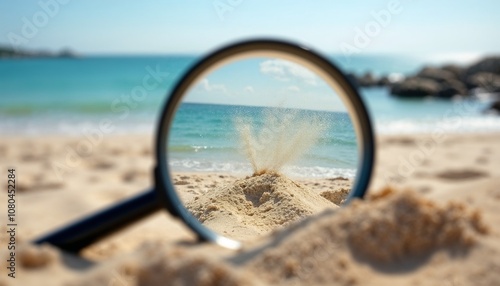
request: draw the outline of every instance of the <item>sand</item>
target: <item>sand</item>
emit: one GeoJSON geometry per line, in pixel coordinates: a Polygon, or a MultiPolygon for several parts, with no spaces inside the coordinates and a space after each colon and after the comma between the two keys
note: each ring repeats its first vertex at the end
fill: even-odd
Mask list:
{"type": "Polygon", "coordinates": [[[185,206],[200,222],[217,232],[231,238],[243,241],[248,241],[276,230],[281,229],[314,214],[330,208],[338,208],[338,206],[326,199],[319,193],[303,185],[296,183],[284,175],[272,172],[247,177],[208,191],[204,194],[195,197],[190,201],[186,201],[185,206]]]}
{"type": "MultiPolygon", "coordinates": [[[[128,228],[89,247],[82,252],[83,259],[64,253],[50,246],[35,247],[27,243],[33,238],[67,222],[137,193],[151,186],[153,161],[151,136],[128,135],[107,137],[82,156],[72,156],[86,138],[57,136],[33,137],[2,137],[0,143],[1,169],[16,167],[18,188],[18,266],[16,279],[9,278],[3,265],[0,271],[0,285],[304,285],[495,285],[500,279],[500,214],[497,209],[500,202],[500,134],[441,135],[438,141],[435,134],[416,136],[386,136],[378,138],[377,161],[369,199],[353,203],[345,208],[336,208],[351,183],[340,178],[289,180],[278,176],[267,176],[265,180],[276,180],[263,189],[254,188],[252,193],[245,193],[243,188],[234,187],[244,176],[229,174],[184,173],[175,175],[175,182],[184,200],[193,202],[214,199],[219,203],[224,197],[212,190],[241,191],[238,195],[250,194],[251,210],[265,206],[273,194],[272,186],[279,185],[277,195],[290,198],[289,205],[301,210],[312,207],[291,200],[291,193],[281,193],[285,189],[300,197],[309,194],[323,205],[333,206],[324,210],[315,210],[313,216],[292,215],[281,228],[262,229],[284,213],[274,205],[273,213],[277,216],[260,217],[261,225],[251,231],[267,233],[246,243],[240,251],[224,249],[212,244],[198,244],[195,237],[184,225],[162,211],[128,228]]],[[[220,210],[214,210],[204,218],[207,223],[220,227],[220,210]]],[[[1,260],[5,261],[7,254],[5,247],[6,237],[4,217],[1,232],[1,260]]],[[[232,210],[239,226],[248,214],[241,204],[240,211],[232,210]]],[[[2,202],[0,210],[6,214],[6,204],[2,202]]]]}

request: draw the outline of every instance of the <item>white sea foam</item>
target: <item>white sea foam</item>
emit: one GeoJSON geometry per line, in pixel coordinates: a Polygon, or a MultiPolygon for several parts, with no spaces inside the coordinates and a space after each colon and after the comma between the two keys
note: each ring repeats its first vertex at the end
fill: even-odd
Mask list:
{"type": "MultiPolygon", "coordinates": [[[[247,162],[231,161],[196,160],[190,159],[170,159],[169,164],[173,171],[182,172],[215,172],[232,174],[237,175],[250,175],[254,172],[251,164],[247,162]]],[[[290,165],[282,169],[282,173],[291,176],[289,177],[308,178],[333,178],[337,177],[354,178],[356,174],[356,169],[323,167],[319,166],[304,166],[290,165]]]]}
{"type": "Polygon", "coordinates": [[[426,134],[438,132],[443,133],[465,133],[488,132],[500,132],[500,116],[490,115],[484,115],[480,116],[461,117],[459,116],[439,119],[430,119],[426,120],[422,119],[385,120],[376,121],[375,126],[376,132],[380,134],[426,134]]]}

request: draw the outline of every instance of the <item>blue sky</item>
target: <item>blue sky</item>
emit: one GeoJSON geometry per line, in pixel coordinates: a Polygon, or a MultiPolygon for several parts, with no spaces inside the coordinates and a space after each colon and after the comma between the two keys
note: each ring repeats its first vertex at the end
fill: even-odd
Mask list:
{"type": "Polygon", "coordinates": [[[475,54],[498,53],[500,49],[500,16],[500,1],[414,0],[333,1],[329,0],[308,1],[222,0],[170,0],[133,1],[129,0],[58,0],[67,3],[63,5],[55,0],[31,0],[21,1],[5,0],[0,3],[0,44],[9,45],[15,38],[22,48],[55,50],[70,48],[82,54],[153,54],[206,52],[226,43],[250,37],[276,37],[305,43],[321,51],[329,53],[345,53],[346,47],[354,47],[356,53],[393,53],[409,55],[458,55],[469,56],[475,54]],[[50,16],[39,3],[58,3],[56,11],[50,16]],[[378,22],[373,14],[386,10],[390,17],[378,22]],[[362,46],[355,44],[355,38],[360,32],[366,35],[362,46]],[[36,31],[24,36],[23,29],[27,25],[35,25],[36,31]],[[388,6],[397,4],[399,13],[390,12],[388,6]],[[372,35],[367,35],[367,26],[372,28],[372,35]]]}
{"type": "Polygon", "coordinates": [[[229,103],[239,105],[252,105],[297,108],[315,110],[321,110],[345,112],[346,108],[339,97],[324,80],[310,70],[300,64],[278,58],[253,58],[230,63],[202,77],[197,85],[190,90],[185,98],[186,102],[211,103],[224,104],[229,103]]]}

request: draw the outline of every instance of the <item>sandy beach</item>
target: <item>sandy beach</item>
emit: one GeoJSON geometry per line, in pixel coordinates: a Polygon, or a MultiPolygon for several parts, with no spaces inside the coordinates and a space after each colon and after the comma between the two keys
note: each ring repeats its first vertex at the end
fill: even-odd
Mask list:
{"type": "MultiPolygon", "coordinates": [[[[0,285],[286,285],[291,284],[332,285],[494,285],[500,281],[500,214],[497,209],[500,202],[500,134],[496,133],[444,135],[443,134],[382,136],[377,139],[377,158],[374,175],[367,200],[357,201],[345,208],[338,208],[341,201],[337,195],[349,188],[352,182],[341,178],[293,179],[295,195],[305,189],[319,195],[311,206],[307,218],[295,218],[277,228],[267,229],[270,219],[283,215],[277,211],[296,207],[298,202],[291,200],[281,208],[276,205],[268,205],[275,213],[260,221],[259,231],[243,229],[236,237],[261,235],[245,244],[242,250],[234,251],[208,244],[197,244],[194,234],[180,222],[164,212],[159,212],[82,251],[84,261],[49,246],[33,247],[28,242],[44,233],[73,220],[152,187],[153,137],[148,135],[109,135],[95,145],[86,138],[58,136],[18,136],[2,137],[0,141],[0,165],[5,177],[8,168],[15,168],[17,176],[18,264],[16,279],[7,279],[5,265],[1,268],[0,285]]],[[[182,199],[196,207],[208,206],[204,200],[214,200],[214,207],[221,206],[220,197],[210,197],[210,189],[232,185],[246,176],[218,173],[175,173],[174,180],[182,199]]],[[[220,218],[231,217],[223,214],[204,217],[215,230],[228,221],[220,218]]],[[[4,216],[1,231],[2,246],[7,241],[4,216]]],[[[291,182],[276,178],[282,189],[289,190],[291,182]]],[[[257,205],[248,208],[265,206],[264,194],[260,191],[257,205]]],[[[1,249],[2,262],[6,264],[7,250],[1,249]]],[[[4,202],[0,207],[3,214],[7,212],[4,202]]],[[[280,201],[290,195],[281,193],[280,201]]],[[[241,215],[236,208],[229,213],[241,215]]],[[[305,213],[303,208],[294,213],[305,213]]]]}

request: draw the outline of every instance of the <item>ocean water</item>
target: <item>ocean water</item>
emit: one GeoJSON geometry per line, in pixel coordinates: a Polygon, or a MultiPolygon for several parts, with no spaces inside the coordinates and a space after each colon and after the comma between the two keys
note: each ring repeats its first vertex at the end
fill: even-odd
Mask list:
{"type": "MultiPolygon", "coordinates": [[[[262,128],[278,131],[269,126],[265,116],[267,107],[183,103],[177,111],[170,133],[168,152],[170,166],[177,171],[207,171],[241,173],[251,174],[253,172],[250,164],[244,154],[239,133],[238,119],[247,118],[251,120],[255,130],[262,130],[262,128]]],[[[355,173],[357,160],[357,145],[354,129],[348,114],[343,112],[309,111],[295,111],[293,123],[303,119],[318,118],[326,127],[314,145],[298,160],[285,167],[283,171],[295,177],[353,177],[355,173]]],[[[265,140],[270,143],[273,139],[273,134],[269,134],[270,137],[263,138],[256,136],[256,141],[264,147],[270,146],[265,140]]],[[[278,111],[279,114],[292,114],[294,110],[278,111]]],[[[275,118],[280,121],[284,118],[279,115],[275,118]]]]}
{"type": "MultiPolygon", "coordinates": [[[[0,60],[0,136],[19,134],[29,135],[60,134],[82,136],[87,132],[98,129],[101,122],[106,121],[112,128],[102,133],[149,133],[154,132],[161,109],[169,92],[186,69],[197,60],[196,56],[172,56],[118,57],[90,57],[75,59],[40,59],[0,60]]],[[[258,113],[258,107],[186,103],[179,108],[175,127],[183,126],[176,131],[170,148],[171,164],[175,169],[198,171],[237,171],[248,172],[249,167],[238,148],[233,121],[220,118],[230,118],[235,109],[258,113]],[[197,130],[211,130],[202,138],[197,130]]],[[[380,134],[424,133],[435,131],[454,132],[500,131],[500,118],[493,116],[486,116],[482,112],[488,104],[488,100],[457,100],[451,101],[430,99],[416,100],[404,100],[391,97],[385,88],[361,89],[361,94],[369,110],[376,132],[380,134]]],[[[356,144],[347,114],[339,112],[330,112],[331,122],[341,122],[327,132],[315,147],[296,165],[288,166],[288,172],[310,176],[353,176],[356,166],[356,144]]],[[[378,75],[395,73],[408,74],[417,71],[425,62],[421,59],[398,56],[366,56],[352,57],[347,60],[341,56],[331,57],[343,70],[358,72],[371,71],[378,75]]],[[[206,88],[217,89],[221,86],[207,84],[206,88]]],[[[243,80],[235,73],[234,81],[243,80]]]]}
{"type": "Polygon", "coordinates": [[[173,57],[97,57],[77,59],[42,59],[0,60],[0,129],[3,134],[15,133],[34,134],[58,133],[81,135],[83,129],[95,128],[99,121],[105,119],[111,122],[115,133],[141,132],[152,132],[158,114],[167,92],[185,68],[197,58],[191,57],[173,57]],[[134,99],[131,94],[134,88],[143,86],[143,78],[150,74],[150,70],[169,74],[160,76],[160,80],[144,95],[138,92],[134,99]]]}

